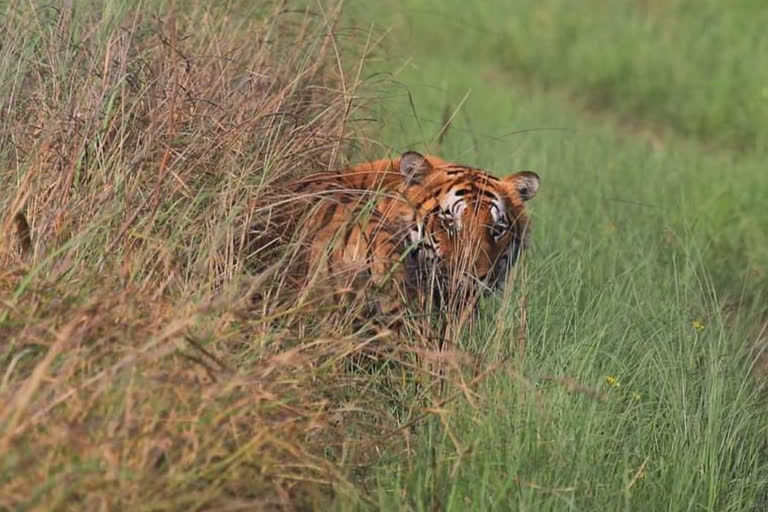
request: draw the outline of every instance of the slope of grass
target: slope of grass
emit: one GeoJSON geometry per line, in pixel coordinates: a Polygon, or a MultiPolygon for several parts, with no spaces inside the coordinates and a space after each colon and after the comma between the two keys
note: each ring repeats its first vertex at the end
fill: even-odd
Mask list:
{"type": "MultiPolygon", "coordinates": [[[[733,104],[746,98],[738,78],[700,87],[711,103],[700,102],[685,85],[739,52],[730,46],[719,53],[689,55],[689,48],[714,44],[698,29],[718,7],[706,1],[699,12],[678,1],[671,11],[659,3],[640,20],[636,5],[601,13],[575,36],[571,25],[587,19],[589,2],[565,8],[562,2],[516,3],[511,6],[405,1],[390,10],[376,11],[375,23],[390,29],[387,54],[375,68],[396,73],[372,76],[390,95],[378,112],[382,143],[394,151],[425,150],[501,173],[530,167],[543,177],[538,197],[533,201],[534,245],[508,293],[485,310],[489,320],[459,343],[484,358],[488,366],[510,355],[511,359],[461,402],[435,403],[432,417],[416,429],[401,457],[384,459],[367,484],[383,509],[443,510],[762,510],[767,490],[766,406],[761,377],[753,373],[757,336],[763,321],[768,253],[768,215],[761,205],[768,181],[758,143],[765,118],[757,116],[734,122],[733,104]],[[498,33],[482,31],[483,24],[500,25],[514,19],[524,27],[511,35],[534,80],[557,81],[557,90],[541,90],[510,75],[510,54],[499,49],[498,33]],[[552,39],[569,34],[586,42],[577,51],[595,58],[570,61],[561,45],[545,46],[526,16],[546,18],[552,39]],[[614,34],[620,43],[636,36],[626,26],[670,31],[677,19],[676,44],[656,37],[630,45],[608,43],[614,34]],[[719,121],[731,126],[728,144],[754,151],[713,151],[707,146],[719,121]],[[602,106],[617,112],[594,113],[589,79],[595,76],[620,99],[606,98],[602,106]],[[660,136],[626,123],[626,113],[673,125],[660,136]],[[647,81],[626,81],[616,69],[630,69],[642,62],[659,67],[645,74],[647,81]],[[668,68],[690,69],[698,57],[697,74],[664,72],[668,68]],[[655,82],[669,79],[663,96],[654,95],[655,82]],[[674,125],[678,120],[697,128],[689,131],[674,125]],[[444,137],[438,136],[448,119],[451,123],[444,137]]],[[[723,11],[724,20],[711,20],[739,42],[758,32],[760,11],[723,11]],[[731,29],[728,20],[739,18],[745,30],[731,29]]],[[[757,87],[761,71],[744,68],[747,86],[757,87]]],[[[363,26],[374,18],[357,10],[352,23],[363,26]]]]}

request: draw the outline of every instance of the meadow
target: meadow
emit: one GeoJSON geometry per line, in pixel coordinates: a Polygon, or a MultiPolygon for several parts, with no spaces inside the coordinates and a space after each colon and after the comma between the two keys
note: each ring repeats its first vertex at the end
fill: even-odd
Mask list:
{"type": "Polygon", "coordinates": [[[764,205],[768,188],[765,146],[765,59],[768,55],[768,38],[762,29],[765,13],[759,3],[679,2],[500,2],[402,0],[372,13],[349,4],[354,26],[385,28],[391,45],[371,59],[375,86],[389,93],[377,112],[381,143],[397,152],[408,149],[424,150],[500,173],[532,168],[543,178],[539,194],[532,202],[534,243],[514,283],[515,291],[489,306],[486,328],[461,340],[462,347],[493,362],[511,358],[462,402],[436,408],[432,418],[417,429],[421,443],[408,454],[382,461],[371,485],[383,510],[763,510],[766,506],[766,427],[765,364],[768,219],[764,205]],[[517,335],[522,297],[526,305],[524,347],[517,335]]]}
{"type": "Polygon", "coordinates": [[[0,2],[0,408],[0,510],[306,510],[762,510],[768,507],[767,356],[768,227],[766,158],[768,37],[761,2],[622,0],[618,2],[405,0],[328,5],[178,2],[109,0],[100,6],[0,2]],[[249,225],[267,214],[270,188],[298,174],[414,149],[501,173],[532,168],[543,178],[538,196],[530,203],[534,240],[503,294],[484,301],[479,323],[451,340],[450,354],[435,354],[417,340],[403,340],[395,364],[372,370],[349,363],[372,343],[363,332],[325,320],[301,294],[291,303],[251,301],[283,284],[272,268],[249,268],[244,247],[249,225]],[[450,365],[440,386],[431,372],[412,367],[409,351],[450,365]]]}

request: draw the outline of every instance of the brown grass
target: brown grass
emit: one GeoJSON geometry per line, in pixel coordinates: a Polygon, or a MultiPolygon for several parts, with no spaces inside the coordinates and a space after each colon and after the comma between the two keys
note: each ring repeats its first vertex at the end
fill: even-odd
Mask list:
{"type": "Polygon", "coordinates": [[[359,376],[339,372],[345,355],[358,350],[357,340],[329,330],[320,323],[299,328],[295,310],[273,311],[272,319],[252,314],[249,295],[265,283],[243,271],[237,243],[264,207],[260,200],[273,185],[298,173],[335,166],[353,134],[346,122],[355,111],[355,79],[344,76],[332,35],[337,10],[288,12],[282,3],[255,14],[246,2],[230,10],[194,8],[163,11],[151,2],[138,12],[113,1],[93,10],[11,4],[2,26],[2,91],[0,193],[0,359],[0,509],[159,510],[299,508],[336,492],[353,492],[333,458],[341,450],[349,418],[368,416],[361,424],[387,426],[386,416],[351,396],[359,376]]]}
{"type": "MultiPolygon", "coordinates": [[[[358,98],[365,41],[355,55],[341,54],[335,33],[338,7],[293,12],[280,2],[268,7],[237,1],[226,8],[181,1],[173,11],[149,1],[138,11],[114,0],[97,7],[56,7],[11,1],[0,29],[0,184],[0,400],[0,509],[71,510],[207,510],[300,509],[328,501],[337,494],[365,497],[364,487],[353,485],[348,472],[357,475],[386,449],[409,452],[409,428],[426,415],[417,405],[448,403],[438,395],[446,378],[469,363],[465,354],[421,340],[393,339],[392,333],[354,324],[306,300],[280,298],[290,251],[277,251],[266,261],[246,243],[251,229],[269,217],[274,190],[300,174],[338,167],[351,144],[361,135],[351,122],[363,108],[358,98]]],[[[478,372],[473,380],[455,379],[463,394],[488,372],[478,372]]]]}

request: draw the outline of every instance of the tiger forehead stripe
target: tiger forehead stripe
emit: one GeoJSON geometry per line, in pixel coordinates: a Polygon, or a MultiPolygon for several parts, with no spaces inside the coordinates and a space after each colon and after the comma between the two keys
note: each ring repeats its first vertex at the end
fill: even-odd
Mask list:
{"type": "Polygon", "coordinates": [[[480,182],[471,183],[467,185],[457,179],[449,185],[448,189],[452,191],[455,196],[463,196],[469,194],[487,198],[493,201],[500,201],[499,194],[492,188],[487,187],[487,184],[480,182]],[[456,186],[461,187],[457,190],[452,190],[456,186]]]}
{"type": "Polygon", "coordinates": [[[499,178],[480,169],[464,166],[445,166],[440,168],[447,176],[464,175],[473,175],[478,178],[489,181],[498,182],[499,178]]]}
{"type": "Polygon", "coordinates": [[[447,165],[439,168],[447,174],[451,174],[464,173],[470,172],[474,169],[466,166],[457,165],[447,165]]]}
{"type": "Polygon", "coordinates": [[[478,191],[481,195],[489,198],[493,200],[498,202],[499,198],[497,194],[486,189],[481,187],[476,187],[478,191]]]}
{"type": "Polygon", "coordinates": [[[504,200],[497,188],[495,183],[498,179],[482,171],[465,167],[456,167],[461,170],[447,171],[442,171],[452,179],[436,183],[431,186],[427,186],[420,198],[415,201],[415,206],[418,211],[425,212],[431,212],[439,205],[450,210],[457,208],[459,203],[464,204],[468,200],[477,207],[486,202],[494,204],[497,211],[494,215],[494,221],[506,216],[504,200]],[[437,199],[443,196],[443,200],[437,199]]]}

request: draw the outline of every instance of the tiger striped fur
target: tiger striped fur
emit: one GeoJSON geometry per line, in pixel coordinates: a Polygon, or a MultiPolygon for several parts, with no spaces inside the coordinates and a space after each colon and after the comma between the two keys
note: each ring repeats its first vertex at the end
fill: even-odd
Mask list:
{"type": "Polygon", "coordinates": [[[508,269],[516,262],[527,240],[530,223],[523,204],[535,196],[539,185],[539,177],[533,172],[525,171],[498,178],[480,169],[448,162],[434,156],[409,151],[398,158],[366,162],[337,173],[318,173],[297,180],[289,186],[289,192],[306,215],[300,229],[308,277],[325,281],[330,284],[337,302],[343,297],[376,292],[377,297],[369,299],[373,313],[387,318],[396,317],[403,304],[445,308],[449,302],[468,302],[481,291],[498,288],[505,282],[508,269]]]}

